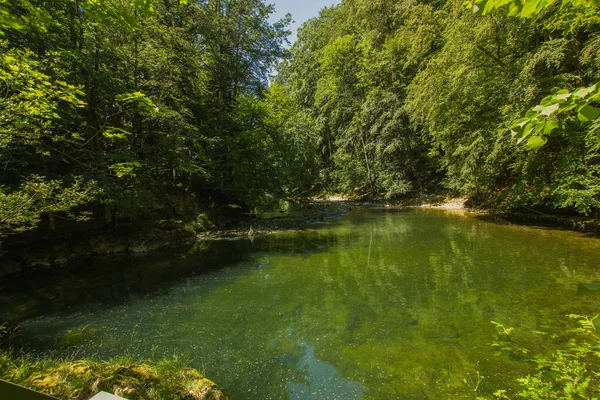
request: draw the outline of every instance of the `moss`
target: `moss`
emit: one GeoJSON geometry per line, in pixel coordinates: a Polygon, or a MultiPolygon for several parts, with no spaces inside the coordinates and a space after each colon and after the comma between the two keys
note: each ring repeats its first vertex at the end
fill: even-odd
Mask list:
{"type": "Polygon", "coordinates": [[[0,356],[0,378],[13,382],[62,399],[84,400],[103,390],[132,400],[140,399],[187,400],[228,400],[229,396],[226,391],[204,377],[197,371],[186,367],[181,360],[175,359],[154,363],[146,361],[136,362],[126,358],[115,359],[110,361],[81,360],[77,361],[47,360],[34,360],[26,356],[14,356],[4,351],[0,356]]]}
{"type": "Polygon", "coordinates": [[[101,330],[97,328],[91,327],[87,325],[78,329],[68,330],[58,344],[58,346],[63,347],[69,347],[81,344],[87,341],[92,339],[100,334],[101,330]]]}

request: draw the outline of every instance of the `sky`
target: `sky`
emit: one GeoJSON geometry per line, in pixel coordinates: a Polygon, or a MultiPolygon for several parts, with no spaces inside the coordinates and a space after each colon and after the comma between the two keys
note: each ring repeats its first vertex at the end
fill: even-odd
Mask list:
{"type": "Polygon", "coordinates": [[[297,36],[297,29],[306,21],[311,18],[318,16],[321,9],[339,3],[341,0],[267,0],[266,3],[275,5],[276,13],[271,17],[275,20],[278,20],[284,17],[288,13],[292,14],[293,22],[290,28],[292,34],[289,38],[289,42],[293,44],[297,36]]]}

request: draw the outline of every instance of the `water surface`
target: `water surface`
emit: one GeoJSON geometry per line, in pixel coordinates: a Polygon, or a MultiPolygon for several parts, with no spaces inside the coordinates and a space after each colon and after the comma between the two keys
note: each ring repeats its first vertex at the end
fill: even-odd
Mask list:
{"type": "Polygon", "coordinates": [[[584,294],[577,290],[580,282],[600,282],[600,248],[597,240],[572,232],[491,223],[460,214],[429,210],[401,212],[370,209],[359,211],[315,229],[248,240],[211,242],[193,250],[134,260],[107,259],[69,270],[58,282],[37,281],[0,296],[0,306],[7,315],[28,315],[20,325],[29,351],[66,357],[96,356],[106,358],[122,354],[154,359],[184,353],[195,367],[231,392],[233,399],[433,399],[475,398],[474,383],[478,372],[483,378],[477,393],[490,395],[495,389],[512,387],[516,378],[532,370],[526,361],[496,354],[490,345],[496,333],[491,320],[526,331],[552,329],[552,321],[568,313],[595,315],[600,312],[600,295],[584,294]]]}

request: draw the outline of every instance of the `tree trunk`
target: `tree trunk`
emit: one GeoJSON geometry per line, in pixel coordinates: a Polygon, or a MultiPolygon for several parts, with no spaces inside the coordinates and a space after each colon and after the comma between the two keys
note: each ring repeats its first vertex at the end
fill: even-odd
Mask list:
{"type": "Polygon", "coordinates": [[[374,188],[372,175],[370,163],[367,152],[366,145],[364,138],[364,132],[361,128],[361,141],[362,143],[366,166],[367,169],[370,188],[371,195],[373,198],[374,194],[374,188]]]}

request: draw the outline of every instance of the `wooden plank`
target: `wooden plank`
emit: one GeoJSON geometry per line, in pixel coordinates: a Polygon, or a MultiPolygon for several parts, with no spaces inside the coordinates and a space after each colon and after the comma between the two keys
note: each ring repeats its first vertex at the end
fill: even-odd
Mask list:
{"type": "Polygon", "coordinates": [[[0,399],[13,400],[57,400],[55,397],[49,396],[35,391],[6,381],[0,380],[0,399]]]}

